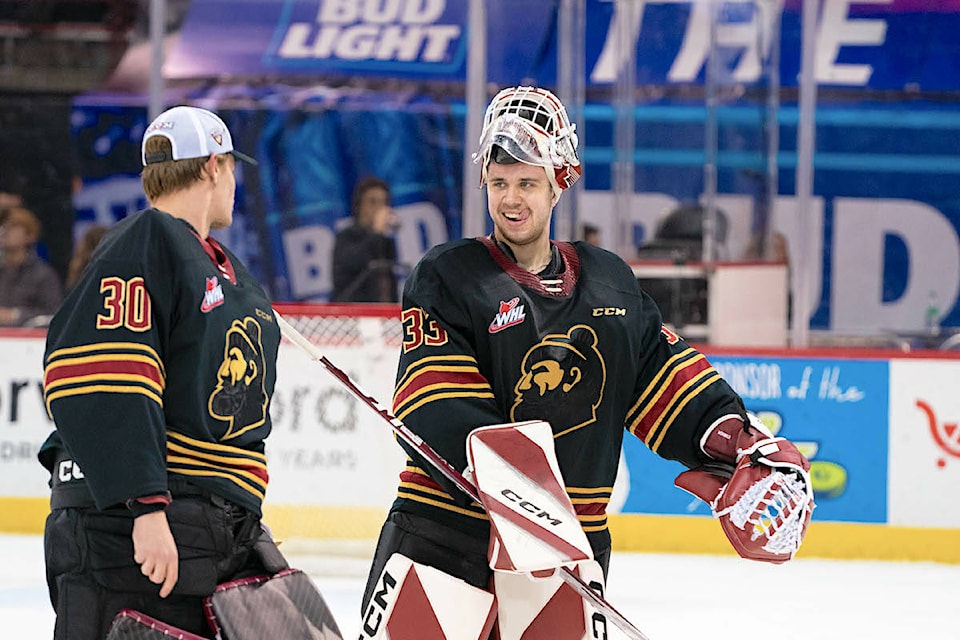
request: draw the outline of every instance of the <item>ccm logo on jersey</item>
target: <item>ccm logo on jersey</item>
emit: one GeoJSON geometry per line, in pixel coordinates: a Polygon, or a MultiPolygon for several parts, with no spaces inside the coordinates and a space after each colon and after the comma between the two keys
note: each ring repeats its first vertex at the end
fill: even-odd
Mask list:
{"type": "Polygon", "coordinates": [[[85,477],[78,464],[71,460],[60,460],[58,467],[58,480],[63,483],[77,480],[81,480],[85,477]]]}
{"type": "Polygon", "coordinates": [[[601,307],[599,308],[593,308],[592,313],[593,317],[612,316],[626,316],[626,308],[608,307],[601,307]]]}
{"type": "Polygon", "coordinates": [[[201,312],[206,313],[219,306],[224,303],[224,294],[222,286],[219,282],[217,276],[214,276],[206,278],[205,289],[202,302],[200,306],[201,312]]]}
{"type": "Polygon", "coordinates": [[[500,301],[499,306],[499,310],[489,327],[489,333],[493,334],[515,325],[522,323],[525,319],[525,311],[519,297],[515,297],[508,302],[500,301]]]}
{"type": "Polygon", "coordinates": [[[546,519],[551,526],[561,525],[563,521],[552,516],[547,512],[510,489],[505,489],[500,492],[506,499],[516,504],[520,508],[538,518],[546,519]]]}

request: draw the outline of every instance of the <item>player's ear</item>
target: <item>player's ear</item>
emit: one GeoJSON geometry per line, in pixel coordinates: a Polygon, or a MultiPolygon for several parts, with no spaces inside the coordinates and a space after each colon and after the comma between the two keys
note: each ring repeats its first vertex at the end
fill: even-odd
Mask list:
{"type": "Polygon", "coordinates": [[[211,154],[205,161],[203,165],[202,171],[208,174],[212,182],[216,184],[218,177],[218,159],[216,154],[211,154]]]}

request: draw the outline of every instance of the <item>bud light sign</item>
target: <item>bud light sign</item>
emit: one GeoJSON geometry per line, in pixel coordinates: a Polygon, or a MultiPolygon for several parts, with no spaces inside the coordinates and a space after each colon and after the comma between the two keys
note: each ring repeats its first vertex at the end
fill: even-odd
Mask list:
{"type": "Polygon", "coordinates": [[[276,67],[330,66],[374,71],[387,68],[396,69],[398,64],[407,63],[422,73],[449,73],[463,66],[466,54],[466,40],[464,29],[463,2],[452,2],[452,7],[444,0],[398,0],[391,2],[355,0],[287,0],[266,55],[268,63],[276,67]]]}

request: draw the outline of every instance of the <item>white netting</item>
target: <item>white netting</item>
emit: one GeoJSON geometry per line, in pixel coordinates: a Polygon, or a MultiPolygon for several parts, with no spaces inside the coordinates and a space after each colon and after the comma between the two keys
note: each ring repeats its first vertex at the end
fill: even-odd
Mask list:
{"type": "Polygon", "coordinates": [[[399,347],[402,340],[402,328],[398,317],[350,316],[297,315],[289,313],[282,314],[285,319],[310,341],[319,346],[351,346],[374,340],[381,341],[388,346],[399,347]]]}
{"type": "Polygon", "coordinates": [[[728,515],[732,524],[745,531],[750,531],[752,541],[762,536],[767,539],[764,550],[781,555],[792,555],[798,550],[803,539],[803,528],[810,500],[803,482],[793,473],[774,471],[748,488],[735,504],[717,513],[717,517],[728,515]]]}
{"type": "MultiPolygon", "coordinates": [[[[381,525],[396,494],[398,476],[405,458],[391,431],[379,415],[304,350],[285,340],[279,355],[276,387],[271,406],[273,430],[266,444],[271,480],[264,506],[265,521],[283,543],[281,548],[297,568],[324,575],[361,575],[367,570],[381,525]]],[[[328,308],[318,305],[277,305],[280,315],[361,389],[386,406],[390,406],[402,339],[399,312],[362,306],[328,308]]]]}

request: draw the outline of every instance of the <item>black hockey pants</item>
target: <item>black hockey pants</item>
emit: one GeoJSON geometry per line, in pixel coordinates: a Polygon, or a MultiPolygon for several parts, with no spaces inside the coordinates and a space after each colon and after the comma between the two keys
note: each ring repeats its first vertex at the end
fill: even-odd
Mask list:
{"type": "Polygon", "coordinates": [[[123,608],[135,609],[165,623],[204,637],[212,637],[204,612],[203,601],[220,583],[242,577],[279,571],[286,566],[256,515],[213,495],[198,491],[192,494],[175,492],[166,514],[179,553],[179,580],[168,598],[159,598],[159,587],[143,575],[133,558],[132,529],[133,520],[128,510],[122,507],[99,511],[92,507],[55,508],[47,518],[44,539],[47,579],[51,602],[57,614],[54,640],[103,640],[114,617],[123,608]],[[261,546],[272,547],[275,554],[266,564],[255,550],[259,538],[261,546]]]}

